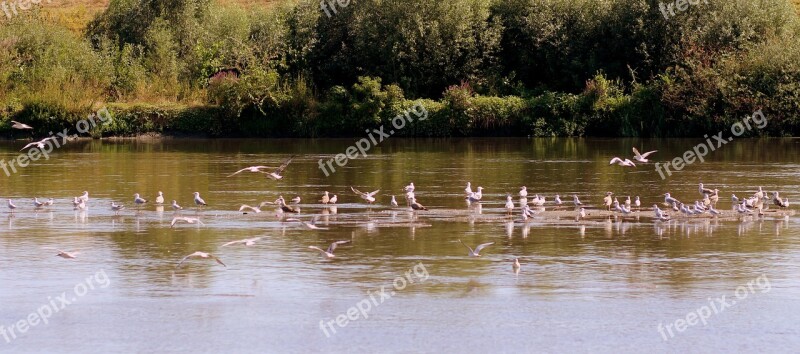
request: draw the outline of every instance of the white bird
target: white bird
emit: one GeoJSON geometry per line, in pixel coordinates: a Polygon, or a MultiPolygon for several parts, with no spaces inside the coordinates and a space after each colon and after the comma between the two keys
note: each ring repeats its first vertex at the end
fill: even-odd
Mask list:
{"type": "Polygon", "coordinates": [[[464,191],[465,191],[466,194],[469,195],[473,192],[471,188],[471,183],[469,182],[467,182],[467,185],[464,191]]]}
{"type": "Polygon", "coordinates": [[[410,182],[410,184],[408,186],[404,187],[404,191],[407,192],[413,192],[415,191],[415,187],[413,183],[414,182],[410,182]]]}
{"type": "Polygon", "coordinates": [[[300,224],[308,229],[313,230],[328,230],[328,228],[324,228],[316,226],[316,220],[317,218],[314,219],[314,222],[308,222],[295,218],[289,218],[284,221],[291,222],[295,222],[300,223],[300,224]]]}
{"type": "Polygon", "coordinates": [[[78,197],[81,200],[85,203],[89,201],[89,195],[88,191],[84,191],[82,196],[78,197]]]}
{"type": "Polygon", "coordinates": [[[626,208],[630,208],[632,204],[632,200],[631,200],[630,196],[627,196],[627,199],[625,201],[625,206],[626,208]]]}
{"type": "Polygon", "coordinates": [[[338,200],[338,199],[337,195],[334,195],[330,198],[329,203],[332,204],[336,204],[338,200]]]}
{"type": "Polygon", "coordinates": [[[699,183],[699,187],[698,189],[700,194],[703,195],[711,195],[715,193],[714,190],[709,189],[705,188],[704,187],[703,183],[699,183]]]}
{"type": "Polygon", "coordinates": [[[512,198],[512,197],[509,193],[507,196],[507,200],[505,204],[505,207],[507,210],[508,215],[511,216],[512,213],[514,208],[514,204],[512,198]]]}
{"type": "Polygon", "coordinates": [[[17,206],[13,203],[11,199],[9,199],[7,200],[8,208],[11,210],[12,214],[14,210],[17,209],[17,206]]]}
{"type": "Polygon", "coordinates": [[[717,210],[712,207],[714,206],[710,206],[708,210],[710,214],[715,215],[720,215],[721,213],[717,210]]]}
{"type": "Polygon", "coordinates": [[[26,130],[30,130],[34,128],[26,124],[11,120],[12,124],[13,122],[12,127],[13,129],[26,130]]]}
{"type": "Polygon", "coordinates": [[[243,172],[264,173],[266,173],[261,170],[271,168],[268,166],[251,166],[242,169],[233,173],[233,174],[228,175],[227,177],[231,177],[241,173],[243,172]]]}
{"type": "Polygon", "coordinates": [[[522,186],[520,192],[519,191],[519,196],[523,198],[527,197],[527,195],[528,195],[526,186],[522,186]]]}
{"type": "Polygon", "coordinates": [[[480,257],[481,255],[479,254],[482,249],[489,246],[494,244],[496,242],[491,242],[478,245],[474,250],[470,247],[465,244],[460,240],[457,240],[469,250],[469,256],[474,257],[480,257]]]}
{"type": "Polygon", "coordinates": [[[534,217],[534,213],[527,204],[522,208],[522,212],[523,220],[527,220],[528,218],[532,218],[534,217]]]}
{"type": "Polygon", "coordinates": [[[182,263],[186,260],[190,258],[202,258],[206,259],[210,258],[215,260],[217,263],[226,267],[227,267],[220,259],[212,255],[213,254],[198,251],[192,254],[188,255],[181,259],[181,260],[176,266],[176,268],[180,267],[182,263]]]}
{"type": "Polygon", "coordinates": [[[124,209],[124,205],[120,204],[116,204],[116,203],[112,201],[111,204],[111,209],[116,213],[114,214],[118,214],[118,212],[124,209]]]}
{"type": "Polygon", "coordinates": [[[221,247],[225,247],[233,245],[242,244],[246,246],[251,246],[255,245],[256,241],[258,241],[264,238],[265,237],[257,237],[253,238],[250,238],[234,241],[229,242],[222,245],[221,247]]]}
{"type": "Polygon", "coordinates": [[[394,195],[392,195],[390,204],[391,204],[392,207],[398,207],[398,204],[396,200],[394,195]]]}
{"type": "Polygon", "coordinates": [[[279,180],[283,178],[283,176],[281,175],[286,168],[291,162],[294,158],[296,156],[292,156],[285,162],[274,171],[272,172],[267,173],[265,172],[261,172],[267,174],[267,177],[274,180],[279,180]]]}
{"type": "Polygon", "coordinates": [[[37,197],[35,197],[33,203],[34,201],[34,207],[37,209],[42,208],[44,205],[44,203],[39,201],[37,197]]]}
{"type": "Polygon", "coordinates": [[[775,205],[780,207],[782,208],[786,208],[789,206],[788,199],[785,201],[781,198],[779,196],[779,192],[775,191],[777,192],[773,192],[773,201],[775,205]]]}
{"type": "Polygon", "coordinates": [[[44,206],[52,206],[54,203],[54,199],[52,198],[48,198],[48,200],[44,202],[43,201],[44,206]]]}
{"type": "Polygon", "coordinates": [[[641,204],[640,197],[638,196],[636,196],[634,203],[634,204],[637,208],[638,209],[640,208],[641,204]]]}
{"type": "Polygon", "coordinates": [[[560,195],[557,194],[554,199],[555,204],[558,205],[562,205],[563,203],[561,199],[560,200],[560,195]]]}
{"type": "Polygon", "coordinates": [[[75,210],[84,210],[86,207],[84,200],[79,197],[74,197],[73,204],[75,210]]]}
{"type": "Polygon", "coordinates": [[[329,193],[328,191],[325,191],[323,196],[322,197],[320,201],[323,204],[328,204],[330,200],[329,193]]]}
{"type": "Polygon", "coordinates": [[[479,186],[478,188],[477,186],[477,190],[474,195],[474,196],[477,200],[481,200],[482,198],[482,193],[483,187],[479,186]]]}
{"type": "Polygon", "coordinates": [[[574,203],[576,207],[582,205],[582,204],[579,199],[577,195],[575,193],[573,196],[573,203],[574,203]]]}
{"type": "Polygon", "coordinates": [[[618,164],[619,166],[626,167],[636,167],[635,163],[628,159],[623,160],[618,157],[615,157],[610,161],[609,165],[618,164]]]}
{"type": "Polygon", "coordinates": [[[261,211],[260,207],[254,207],[244,204],[240,206],[239,212],[243,212],[248,209],[256,213],[261,213],[262,209],[261,211]]]}
{"type": "Polygon", "coordinates": [[[292,204],[296,204],[294,205],[300,204],[301,200],[300,196],[297,196],[292,199],[292,204]]]}
{"type": "Polygon", "coordinates": [[[66,259],[73,259],[77,258],[78,252],[69,252],[58,250],[58,254],[56,256],[66,259]]]}
{"type": "Polygon", "coordinates": [[[411,209],[416,211],[423,210],[427,211],[428,209],[424,206],[417,202],[415,198],[412,198],[408,201],[410,202],[409,207],[410,205],[411,209]]]}
{"type": "Polygon", "coordinates": [[[766,193],[763,190],[761,186],[759,186],[758,192],[757,192],[753,195],[759,200],[764,198],[766,193]]]}
{"type": "Polygon", "coordinates": [[[136,193],[134,195],[134,203],[138,206],[140,206],[148,202],[144,199],[140,197],[140,194],[136,193]]]}
{"type": "Polygon", "coordinates": [[[22,151],[27,149],[30,147],[35,146],[40,149],[44,149],[45,147],[45,143],[50,140],[56,140],[57,138],[58,137],[54,137],[50,136],[52,137],[45,138],[39,141],[37,141],[30,143],[26,145],[21,149],[19,150],[22,151]]]}
{"type": "Polygon", "coordinates": [[[578,214],[578,218],[581,219],[585,218],[586,216],[585,208],[583,207],[581,207],[579,212],[578,214]]]}
{"type": "MultiPolygon", "coordinates": [[[[381,190],[376,190],[372,192],[366,193],[361,192],[351,186],[352,191],[370,204],[374,203],[377,200],[373,197],[381,190]]],[[[410,192],[408,193],[412,193],[414,192],[410,192]]]]}
{"type": "Polygon", "coordinates": [[[469,203],[481,202],[480,201],[480,199],[476,197],[476,195],[474,192],[470,192],[466,198],[469,203]]]}
{"type": "Polygon", "coordinates": [[[646,163],[650,161],[646,158],[650,155],[658,151],[656,150],[647,152],[643,154],[640,154],[638,150],[634,147],[633,146],[634,160],[635,160],[642,163],[646,163]]]}
{"type": "Polygon", "coordinates": [[[669,205],[673,205],[681,203],[676,199],[671,197],[670,193],[666,193],[664,194],[665,198],[665,204],[669,205]]]}
{"type": "Polygon", "coordinates": [[[194,192],[194,201],[197,206],[207,206],[207,203],[200,197],[200,193],[198,192],[194,192]]]}
{"type": "Polygon", "coordinates": [[[344,240],[342,241],[338,241],[331,243],[327,250],[323,250],[318,247],[314,246],[308,246],[309,249],[313,249],[318,251],[324,255],[328,258],[334,258],[335,256],[333,252],[334,252],[338,245],[346,244],[352,242],[349,240],[344,240]]]}
{"type": "Polygon", "coordinates": [[[665,214],[664,214],[657,204],[655,204],[653,205],[655,214],[655,218],[664,221],[662,220],[667,220],[670,218],[665,214]]]}
{"type": "Polygon", "coordinates": [[[162,205],[164,203],[164,199],[163,194],[160,190],[156,199],[156,203],[160,205],[162,205]]]}
{"type": "Polygon", "coordinates": [[[205,225],[201,220],[197,218],[187,217],[174,217],[172,221],[171,222],[171,227],[175,227],[174,226],[178,221],[182,221],[191,224],[198,223],[201,225],[205,225]]]}
{"type": "Polygon", "coordinates": [[[176,200],[173,200],[171,205],[172,209],[176,211],[178,210],[182,210],[183,208],[178,204],[176,200]]]}
{"type": "Polygon", "coordinates": [[[521,268],[521,266],[517,258],[516,257],[512,265],[512,270],[513,270],[515,274],[518,274],[520,272],[521,268]]]}

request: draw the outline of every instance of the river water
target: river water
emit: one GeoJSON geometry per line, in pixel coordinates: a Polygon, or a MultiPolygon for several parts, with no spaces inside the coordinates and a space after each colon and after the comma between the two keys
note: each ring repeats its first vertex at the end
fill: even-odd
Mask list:
{"type": "MultiPolygon", "coordinates": [[[[612,156],[630,157],[631,147],[657,150],[654,161],[670,161],[702,140],[560,139],[506,139],[388,140],[327,176],[317,162],[345,151],[355,140],[198,140],[76,141],[13,173],[0,172],[0,193],[19,207],[11,214],[3,203],[0,226],[0,352],[271,352],[433,352],[796,352],[800,346],[800,234],[796,215],[713,219],[677,217],[668,222],[654,222],[649,206],[662,202],[665,191],[684,201],[699,199],[698,182],[722,190],[718,209],[730,210],[730,194],[751,195],[760,187],[797,201],[800,139],[736,140],[710,153],[706,158],[662,179],[652,164],[629,168],[607,165],[612,156]],[[569,203],[574,193],[594,212],[608,190],[622,198],[639,196],[646,208],[630,218],[558,219],[540,216],[525,224],[516,209],[512,219],[505,218],[505,195],[525,185],[532,195],[546,195],[548,211],[556,193],[569,203]],[[238,206],[276,199],[302,196],[299,218],[328,229],[309,231],[267,205],[261,213],[238,213],[238,206]],[[279,182],[254,173],[225,176],[250,165],[277,166],[297,154],[279,182]],[[414,181],[417,200],[432,210],[418,213],[388,205],[392,194],[404,206],[403,187],[414,181]],[[481,210],[465,205],[465,182],[484,187],[481,210]],[[180,215],[199,218],[205,225],[180,223],[170,227],[174,214],[168,203],[173,199],[186,208],[180,215]],[[338,239],[352,241],[337,248],[333,259],[327,259],[307,246],[325,247],[338,239]],[[197,251],[211,252],[228,267],[207,259],[190,259],[176,268],[182,257],[197,251]],[[381,190],[371,207],[349,190],[350,185],[363,191],[381,190]],[[73,211],[72,197],[90,192],[87,210],[73,211]],[[325,190],[339,197],[334,210],[317,202],[325,190]],[[56,199],[52,207],[34,211],[32,197],[56,199]],[[263,236],[254,246],[222,246],[225,242],[263,236]],[[473,259],[459,240],[470,246],[494,241],[473,259]],[[194,209],[192,193],[198,191],[210,206],[194,209]],[[140,209],[133,205],[134,192],[151,201],[140,209]],[[168,199],[165,209],[154,205],[158,190],[168,199]],[[113,200],[128,207],[117,215],[108,206],[113,200]],[[75,260],[56,257],[58,250],[77,253],[75,260]],[[518,275],[512,271],[514,257],[523,265],[518,275]]],[[[0,158],[7,162],[17,157],[24,142],[0,142],[0,158]]]]}

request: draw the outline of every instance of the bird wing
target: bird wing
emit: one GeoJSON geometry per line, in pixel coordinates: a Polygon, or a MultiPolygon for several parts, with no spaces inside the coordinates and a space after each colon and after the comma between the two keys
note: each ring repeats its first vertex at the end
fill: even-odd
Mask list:
{"type": "Polygon", "coordinates": [[[283,170],[287,169],[286,168],[296,156],[295,154],[295,156],[291,156],[289,159],[276,169],[274,173],[277,174],[281,174],[283,170]]]}
{"type": "Polygon", "coordinates": [[[235,175],[239,174],[250,169],[251,168],[246,168],[242,169],[234,173],[227,176],[227,177],[231,177],[235,175]]]}
{"type": "Polygon", "coordinates": [[[377,194],[380,190],[381,189],[377,190],[376,190],[372,192],[366,193],[368,194],[366,195],[371,197],[377,194]]]}
{"type": "Polygon", "coordinates": [[[328,251],[327,253],[326,251],[321,249],[321,248],[314,246],[310,246],[307,248],[312,249],[319,251],[319,252],[327,255],[328,251]]]}
{"type": "Polygon", "coordinates": [[[480,253],[480,251],[484,248],[494,244],[496,242],[489,242],[491,243],[486,243],[478,245],[475,250],[475,253],[480,253]]]}
{"type": "Polygon", "coordinates": [[[241,205],[240,209],[239,210],[240,212],[245,210],[246,209],[250,209],[254,211],[256,211],[256,209],[255,208],[248,205],[241,205]]]}
{"type": "Polygon", "coordinates": [[[188,255],[182,258],[180,262],[176,265],[176,268],[180,267],[183,262],[187,259],[196,255],[196,253],[194,253],[189,255],[188,255]]]}
{"type": "Polygon", "coordinates": [[[183,218],[178,217],[174,217],[171,222],[171,227],[173,227],[176,223],[178,221],[182,219],[183,218]]]}
{"type": "Polygon", "coordinates": [[[349,240],[345,240],[343,241],[337,241],[332,243],[329,247],[327,251],[327,252],[332,254],[339,244],[346,244],[352,242],[349,240]]]}
{"type": "Polygon", "coordinates": [[[632,165],[634,167],[636,167],[636,164],[632,161],[630,159],[626,159],[625,158],[624,163],[632,165]]]}
{"type": "Polygon", "coordinates": [[[650,151],[643,154],[641,154],[642,159],[643,158],[647,158],[650,155],[658,151],[659,150],[653,150],[655,151],[650,151]]]}
{"type": "Polygon", "coordinates": [[[21,149],[19,150],[21,151],[25,150],[30,147],[38,144],[40,142],[34,142],[30,143],[26,145],[21,149]]]}
{"type": "Polygon", "coordinates": [[[632,150],[636,158],[643,158],[645,157],[641,154],[640,153],[636,147],[633,147],[632,150]]]}
{"type": "Polygon", "coordinates": [[[238,240],[236,241],[232,241],[222,245],[221,247],[225,247],[236,244],[243,243],[247,242],[247,240],[238,240]]]}
{"type": "Polygon", "coordinates": [[[353,187],[351,185],[351,190],[358,195],[361,195],[359,196],[365,197],[366,195],[365,193],[361,192],[353,187]]]}
{"type": "Polygon", "coordinates": [[[609,164],[610,165],[614,164],[618,162],[622,162],[622,161],[619,157],[616,157],[612,158],[612,159],[609,164]]]}
{"type": "Polygon", "coordinates": [[[208,255],[213,258],[216,262],[225,267],[227,267],[220,259],[215,256],[214,256],[210,254],[208,255]]]}
{"type": "Polygon", "coordinates": [[[464,243],[462,242],[464,241],[458,240],[461,244],[465,246],[470,252],[470,253],[474,253],[473,249],[464,243]]]}

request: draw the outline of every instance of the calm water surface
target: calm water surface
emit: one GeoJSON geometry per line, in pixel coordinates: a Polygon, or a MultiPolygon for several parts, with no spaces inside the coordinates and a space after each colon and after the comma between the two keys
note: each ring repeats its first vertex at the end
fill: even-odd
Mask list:
{"type": "MultiPolygon", "coordinates": [[[[631,146],[657,150],[656,161],[671,160],[702,140],[538,139],[390,140],[327,177],[318,169],[318,160],[343,152],[354,140],[245,140],[77,141],[8,177],[0,170],[0,192],[20,206],[12,216],[4,206],[0,215],[0,327],[0,352],[369,352],[756,352],[796,352],[800,347],[800,230],[797,216],[719,220],[701,219],[654,223],[648,210],[638,218],[581,221],[536,219],[529,223],[503,221],[505,195],[524,185],[551,201],[556,193],[569,201],[573,193],[595,208],[606,191],[640,197],[646,206],[662,201],[666,191],[683,200],[698,199],[697,182],[722,190],[719,209],[730,209],[730,194],[749,195],[759,186],[797,201],[800,170],[800,139],[737,140],[663,181],[650,165],[629,169],[608,165],[609,157],[630,155],[631,146]],[[237,211],[241,204],[255,205],[278,196],[303,198],[300,217],[309,221],[315,214],[328,230],[311,231],[280,220],[273,209],[247,216],[237,211]],[[211,206],[202,211],[186,210],[183,215],[200,217],[206,226],[179,224],[170,229],[173,212],[149,205],[135,211],[132,201],[134,192],[154,201],[157,191],[189,208],[193,192],[198,191],[211,206]],[[278,165],[294,153],[299,155],[277,183],[251,173],[226,179],[231,172],[254,164],[278,165]],[[392,193],[403,203],[401,188],[413,180],[419,202],[438,212],[414,215],[388,206],[392,193]],[[733,304],[678,332],[675,322],[723,297],[733,304]],[[485,188],[481,214],[471,216],[462,196],[466,181],[485,188]],[[228,268],[207,260],[190,260],[176,270],[179,259],[195,251],[208,251],[219,257],[228,268]],[[310,244],[323,247],[335,240],[353,240],[337,249],[332,261],[307,248],[310,244]],[[377,205],[370,208],[349,191],[351,185],[364,191],[381,189],[377,205]],[[338,195],[340,203],[335,213],[316,203],[325,190],[338,195]],[[469,258],[459,239],[472,246],[495,241],[478,259],[469,258]],[[72,211],[71,197],[90,191],[89,211],[72,211]],[[254,246],[221,247],[224,242],[251,237],[265,237],[254,246]],[[53,208],[36,212],[32,206],[32,197],[57,199],[53,208]],[[343,326],[337,325],[357,303],[369,310],[343,326]],[[47,306],[59,309],[44,322],[27,320],[47,306]],[[123,202],[130,208],[116,216],[108,206],[111,201],[123,202]],[[56,257],[57,249],[80,252],[73,261],[56,257]],[[523,270],[515,276],[510,265],[518,256],[523,270]],[[380,288],[395,295],[381,301],[380,288]],[[403,288],[399,277],[415,280],[403,288]]],[[[24,142],[2,142],[0,158],[12,160],[24,142]]]]}

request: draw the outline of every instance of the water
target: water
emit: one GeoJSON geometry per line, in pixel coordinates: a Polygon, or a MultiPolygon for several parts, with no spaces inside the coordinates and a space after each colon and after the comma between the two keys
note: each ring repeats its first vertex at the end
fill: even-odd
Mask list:
{"type": "MultiPolygon", "coordinates": [[[[800,139],[736,140],[662,181],[652,164],[631,169],[608,165],[611,156],[630,156],[630,146],[657,150],[656,161],[669,161],[702,140],[539,139],[389,140],[325,178],[317,162],[343,152],[354,140],[237,140],[77,141],[7,177],[0,170],[0,190],[20,207],[12,216],[3,208],[0,226],[0,322],[0,352],[556,352],[727,351],[796,352],[798,347],[800,234],[795,216],[714,220],[702,219],[655,224],[647,211],[627,220],[535,220],[529,224],[503,221],[505,196],[523,186],[552,200],[558,192],[566,202],[575,194],[596,208],[606,191],[641,197],[645,207],[661,201],[666,191],[685,201],[698,198],[697,182],[722,190],[719,209],[730,208],[730,194],[749,195],[760,185],[793,201],[797,199],[800,139]],[[338,212],[322,215],[317,223],[330,229],[311,231],[279,220],[274,210],[245,215],[236,211],[240,205],[301,195],[301,219],[310,220],[325,209],[316,202],[325,190],[339,196],[338,212]],[[158,190],[189,209],[195,190],[211,205],[203,211],[185,210],[184,215],[200,217],[206,226],[179,224],[170,229],[173,212],[148,205],[137,212],[132,203],[134,192],[154,201],[158,190]],[[402,187],[414,181],[418,200],[433,211],[415,215],[387,208],[391,193],[403,204],[402,187]],[[231,172],[255,164],[278,165],[294,153],[299,155],[278,182],[248,172],[226,179],[231,172]],[[481,215],[470,215],[462,196],[466,181],[485,188],[481,215]],[[351,239],[353,244],[340,246],[331,261],[306,247],[351,239]],[[351,185],[363,191],[381,189],[378,205],[370,208],[348,190],[351,185]],[[180,258],[196,251],[212,252],[228,266],[196,258],[175,269],[180,258]],[[70,200],[85,190],[91,192],[88,212],[74,212],[70,200]],[[494,241],[479,259],[469,258],[459,239],[471,246],[494,241]],[[712,310],[705,320],[678,331],[675,321],[712,310]],[[55,207],[35,213],[31,202],[33,196],[56,199],[55,207]],[[264,236],[254,247],[220,247],[227,241],[264,236]],[[117,216],[107,207],[113,199],[130,208],[117,216]],[[57,249],[79,252],[75,260],[56,257],[57,249]],[[721,296],[736,303],[712,313],[721,296]],[[515,276],[510,265],[519,256],[523,271],[515,276]],[[31,313],[53,311],[47,323],[31,313]]],[[[15,159],[23,142],[0,143],[0,159],[15,159]]]]}

